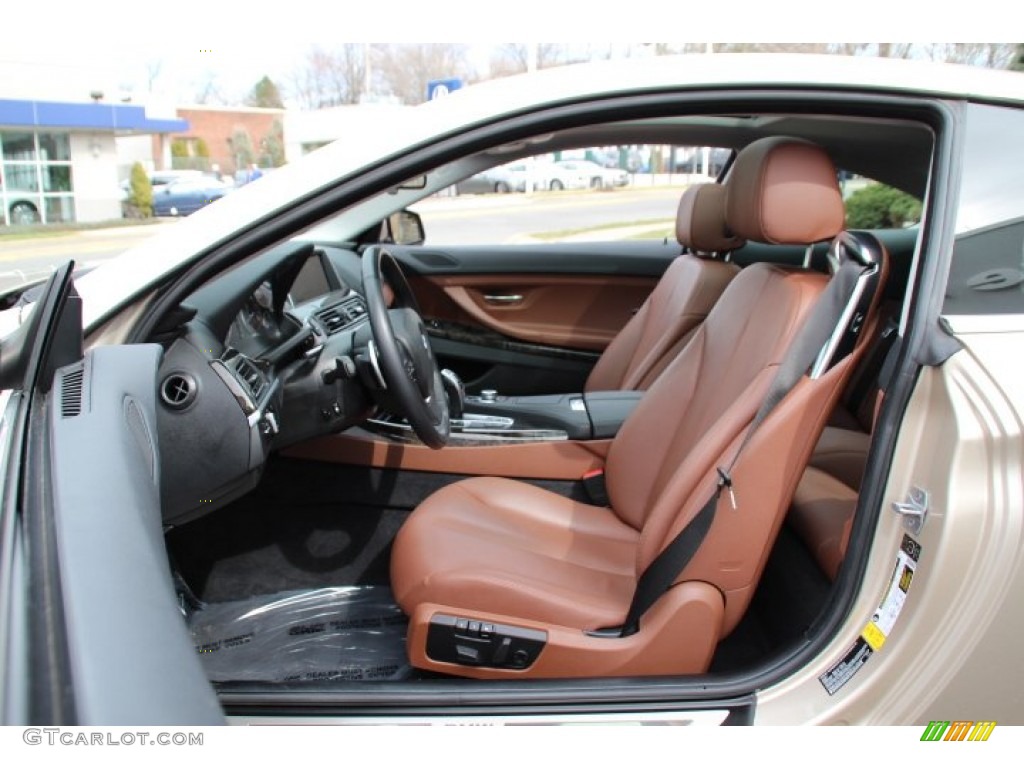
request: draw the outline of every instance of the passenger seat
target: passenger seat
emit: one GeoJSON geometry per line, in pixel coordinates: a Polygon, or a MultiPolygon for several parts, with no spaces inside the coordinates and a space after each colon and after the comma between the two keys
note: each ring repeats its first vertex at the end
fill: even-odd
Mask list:
{"type": "Polygon", "coordinates": [[[681,197],[676,220],[676,239],[687,250],[674,260],[646,301],[604,351],[586,381],[585,391],[646,390],[683,348],[740,268],[719,257],[744,244],[744,240],[731,234],[725,223],[725,187],[717,184],[703,184],[689,187],[681,197]]]}

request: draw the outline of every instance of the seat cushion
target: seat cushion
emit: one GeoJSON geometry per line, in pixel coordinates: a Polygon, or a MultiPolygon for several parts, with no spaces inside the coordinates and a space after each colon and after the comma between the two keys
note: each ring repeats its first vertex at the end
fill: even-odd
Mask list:
{"type": "Polygon", "coordinates": [[[421,602],[445,603],[466,611],[484,611],[582,629],[619,625],[624,619],[636,584],[635,567],[639,533],[618,519],[609,509],[579,503],[525,483],[499,478],[471,478],[446,487],[433,494],[416,509],[397,535],[391,561],[392,588],[400,606],[409,613],[421,602]]]}
{"type": "Polygon", "coordinates": [[[794,495],[788,519],[791,526],[803,541],[817,561],[822,570],[829,578],[834,580],[846,551],[858,496],[857,492],[832,476],[813,467],[807,467],[794,495]]]}

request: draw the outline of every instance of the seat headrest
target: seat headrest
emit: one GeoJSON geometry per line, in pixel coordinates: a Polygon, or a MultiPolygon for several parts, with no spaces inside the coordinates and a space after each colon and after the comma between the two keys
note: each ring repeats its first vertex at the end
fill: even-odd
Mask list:
{"type": "Polygon", "coordinates": [[[683,194],[679,204],[676,221],[676,236],[679,243],[693,252],[704,253],[718,253],[730,251],[744,245],[744,240],[733,235],[726,224],[725,211],[726,188],[718,184],[709,183],[691,186],[683,194]]]}
{"type": "Polygon", "coordinates": [[[770,137],[753,142],[738,154],[726,184],[726,222],[731,231],[748,240],[777,244],[804,245],[832,239],[844,228],[845,213],[834,164],[822,148],[808,141],[790,137],[770,137]]]}

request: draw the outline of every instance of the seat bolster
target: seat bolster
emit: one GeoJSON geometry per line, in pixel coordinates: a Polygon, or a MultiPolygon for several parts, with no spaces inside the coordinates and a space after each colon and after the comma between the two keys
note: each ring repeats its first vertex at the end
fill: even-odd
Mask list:
{"type": "Polygon", "coordinates": [[[857,492],[834,477],[813,467],[807,467],[794,494],[788,520],[791,526],[808,548],[825,574],[833,581],[845,555],[858,497],[857,492]]]}
{"type": "Polygon", "coordinates": [[[852,489],[859,489],[866,465],[871,436],[863,431],[836,427],[825,427],[810,459],[811,466],[831,476],[852,489]]]}
{"type": "Polygon", "coordinates": [[[705,318],[739,270],[734,264],[704,259],[685,254],[674,260],[642,307],[608,346],[589,376],[585,386],[586,391],[632,390],[646,388],[656,377],[656,372],[664,369],[678,350],[678,342],[692,332],[705,318]]]}

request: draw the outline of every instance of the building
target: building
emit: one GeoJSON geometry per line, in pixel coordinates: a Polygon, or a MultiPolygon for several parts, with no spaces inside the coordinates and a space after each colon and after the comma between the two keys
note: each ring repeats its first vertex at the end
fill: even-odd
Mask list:
{"type": "Polygon", "coordinates": [[[180,119],[153,119],[141,105],[0,99],[0,225],[15,224],[103,221],[122,217],[117,138],[141,135],[161,136],[187,131],[189,123],[180,119]]]}
{"type": "MultiPolygon", "coordinates": [[[[275,167],[284,163],[284,109],[244,107],[201,106],[178,107],[177,116],[188,124],[187,130],[178,132],[170,137],[170,164],[166,168],[217,171],[222,175],[233,177],[253,163],[263,167],[275,167]]],[[[154,156],[160,156],[156,143],[153,149],[154,156]]]]}

